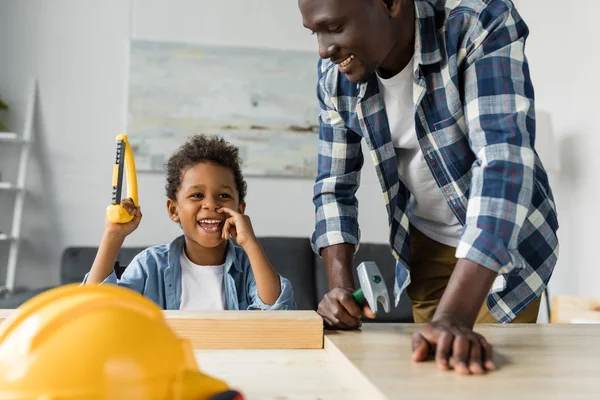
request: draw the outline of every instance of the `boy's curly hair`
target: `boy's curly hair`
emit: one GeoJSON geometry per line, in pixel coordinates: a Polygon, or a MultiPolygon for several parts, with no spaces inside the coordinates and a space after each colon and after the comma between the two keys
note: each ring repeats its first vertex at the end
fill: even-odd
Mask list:
{"type": "Polygon", "coordinates": [[[234,178],[239,195],[239,202],[244,201],[246,195],[247,185],[243,177],[241,170],[241,159],[238,148],[218,136],[196,135],[190,138],[171,155],[166,166],[166,186],[165,186],[167,197],[172,200],[176,201],[176,194],[180,187],[182,178],[184,171],[198,163],[203,162],[210,162],[223,167],[230,169],[234,175],[234,178]]]}

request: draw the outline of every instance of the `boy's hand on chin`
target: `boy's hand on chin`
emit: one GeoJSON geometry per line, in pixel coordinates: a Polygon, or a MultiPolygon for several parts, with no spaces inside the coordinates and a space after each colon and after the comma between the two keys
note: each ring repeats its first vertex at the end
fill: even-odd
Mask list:
{"type": "Polygon", "coordinates": [[[216,212],[228,214],[229,216],[225,221],[222,230],[222,235],[223,239],[228,240],[231,236],[242,247],[243,247],[257,240],[256,239],[249,216],[230,209],[226,207],[222,207],[216,212]]]}

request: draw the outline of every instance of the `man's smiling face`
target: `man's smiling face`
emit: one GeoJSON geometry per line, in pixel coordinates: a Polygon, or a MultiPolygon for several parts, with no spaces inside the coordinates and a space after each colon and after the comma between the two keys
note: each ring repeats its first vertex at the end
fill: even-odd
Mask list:
{"type": "Polygon", "coordinates": [[[388,7],[385,0],[297,0],[302,16],[304,26],[316,34],[318,39],[320,58],[329,59],[338,65],[340,72],[344,73],[351,82],[364,82],[381,64],[393,48],[395,41],[388,7]]]}

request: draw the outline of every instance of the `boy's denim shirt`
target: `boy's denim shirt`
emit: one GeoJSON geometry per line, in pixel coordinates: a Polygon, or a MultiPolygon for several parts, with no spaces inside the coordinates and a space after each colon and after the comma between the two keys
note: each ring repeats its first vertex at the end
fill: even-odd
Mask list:
{"type": "MultiPolygon", "coordinates": [[[[169,244],[164,244],[151,247],[136,255],[119,280],[114,271],[101,283],[116,284],[136,291],[153,301],[165,310],[178,310],[180,306],[181,293],[182,289],[180,257],[185,241],[183,235],[174,240],[169,244]]],[[[292,287],[290,281],[280,275],[281,294],[273,305],[266,305],[260,298],[248,256],[242,248],[229,239],[227,244],[224,271],[224,287],[227,310],[292,310],[297,308],[294,299],[292,287]]],[[[83,279],[84,284],[88,277],[89,273],[83,279]]]]}

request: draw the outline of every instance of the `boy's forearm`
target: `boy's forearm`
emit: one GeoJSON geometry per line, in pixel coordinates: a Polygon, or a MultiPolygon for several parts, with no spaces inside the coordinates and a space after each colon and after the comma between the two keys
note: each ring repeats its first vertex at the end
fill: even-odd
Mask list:
{"type": "Polygon", "coordinates": [[[118,253],[124,241],[124,237],[104,234],[102,238],[99,248],[85,284],[95,284],[100,283],[106,279],[114,269],[114,264],[118,253]]]}
{"type": "Polygon", "coordinates": [[[244,249],[249,258],[250,263],[255,277],[258,293],[262,302],[268,305],[274,305],[281,293],[281,286],[279,276],[270,263],[258,241],[254,241],[246,246],[244,249]]]}

